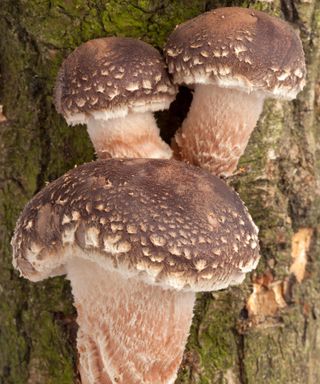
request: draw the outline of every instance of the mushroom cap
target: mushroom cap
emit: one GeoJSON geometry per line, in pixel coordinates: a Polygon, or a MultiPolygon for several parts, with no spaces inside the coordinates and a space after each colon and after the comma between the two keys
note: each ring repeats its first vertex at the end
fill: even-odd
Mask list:
{"type": "Polygon", "coordinates": [[[137,159],[131,160],[111,159],[93,162],[79,166],[45,187],[27,205],[18,221],[12,242],[13,250],[13,264],[24,276],[33,281],[38,281],[50,276],[67,273],[65,266],[75,256],[94,261],[107,270],[116,270],[127,276],[139,276],[144,282],[182,290],[204,291],[225,288],[229,285],[242,282],[247,272],[255,268],[259,259],[258,230],[238,195],[218,178],[199,168],[172,160],[148,159],[137,159]]]}
{"type": "Polygon", "coordinates": [[[168,76],[165,63],[159,52],[147,43],[131,38],[110,37],[91,40],[83,44],[70,54],[63,62],[57,78],[54,95],[56,110],[63,115],[69,124],[85,123],[90,116],[104,120],[114,117],[126,116],[130,112],[156,111],[168,108],[170,104],[175,98],[178,89],[171,82],[168,76]]]}
{"type": "Polygon", "coordinates": [[[247,92],[260,91],[268,96],[289,99],[295,98],[297,93],[302,89],[305,83],[306,69],[303,48],[298,36],[288,23],[262,12],[246,8],[231,7],[217,9],[203,14],[176,27],[170,36],[164,50],[169,70],[173,77],[174,82],[178,84],[216,84],[222,87],[239,89],[247,92]]]}

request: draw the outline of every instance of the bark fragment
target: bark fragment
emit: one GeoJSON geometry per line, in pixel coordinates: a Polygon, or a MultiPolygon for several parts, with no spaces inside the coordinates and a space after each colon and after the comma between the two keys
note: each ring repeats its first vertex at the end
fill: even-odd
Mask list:
{"type": "Polygon", "coordinates": [[[292,238],[292,253],[291,251],[292,263],[290,269],[290,273],[294,274],[298,283],[301,283],[304,278],[305,274],[306,267],[307,261],[307,254],[309,250],[312,237],[313,233],[313,228],[302,228],[297,231],[292,238]]]}

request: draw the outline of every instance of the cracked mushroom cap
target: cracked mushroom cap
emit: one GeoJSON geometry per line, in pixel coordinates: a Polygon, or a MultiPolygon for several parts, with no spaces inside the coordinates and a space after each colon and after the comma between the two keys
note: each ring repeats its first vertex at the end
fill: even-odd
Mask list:
{"type": "Polygon", "coordinates": [[[239,196],[218,178],[198,168],[177,161],[145,159],[124,160],[111,159],[92,162],[75,168],[47,186],[28,203],[18,221],[12,242],[13,250],[13,263],[23,276],[33,281],[65,273],[65,266],[75,255],[95,262],[107,270],[116,269],[127,276],[140,276],[144,282],[182,290],[207,291],[220,289],[242,282],[246,273],[255,268],[259,260],[258,231],[239,196]]]}
{"type": "Polygon", "coordinates": [[[293,99],[302,89],[305,83],[306,69],[303,48],[298,36],[288,23],[262,12],[245,8],[229,7],[231,8],[220,8],[203,14],[178,26],[169,37],[165,50],[169,71],[173,76],[174,82],[178,84],[215,84],[222,87],[239,89],[247,92],[256,91],[261,91],[271,97],[277,97],[287,99],[293,99]]]}
{"type": "Polygon", "coordinates": [[[177,90],[168,77],[165,63],[159,52],[147,43],[131,38],[109,37],[91,40],[83,44],[68,56],[63,63],[57,78],[54,98],[57,111],[63,115],[69,124],[85,123],[90,116],[105,120],[110,118],[126,116],[130,112],[156,111],[168,108],[170,104],[175,98],[177,90]]]}

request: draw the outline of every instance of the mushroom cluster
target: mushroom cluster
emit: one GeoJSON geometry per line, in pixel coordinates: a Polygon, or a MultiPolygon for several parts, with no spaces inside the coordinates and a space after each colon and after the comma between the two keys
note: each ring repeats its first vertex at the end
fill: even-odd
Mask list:
{"type": "Polygon", "coordinates": [[[18,221],[12,241],[14,266],[26,278],[34,282],[58,275],[66,275],[71,283],[79,327],[77,342],[82,384],[172,384],[176,378],[191,324],[196,292],[218,290],[242,282],[246,273],[256,268],[259,259],[258,230],[238,195],[216,176],[194,165],[199,165],[218,175],[232,174],[261,112],[264,98],[271,95],[292,98],[303,86],[305,71],[301,42],[285,23],[259,12],[236,8],[226,8],[204,14],[178,27],[169,38],[165,51],[169,69],[175,84],[186,84],[195,88],[194,99],[187,117],[175,138],[181,162],[172,159],[172,150],[160,137],[153,112],[167,108],[176,95],[177,86],[172,84],[160,53],[147,44],[134,39],[110,37],[90,41],[77,48],[62,64],[55,87],[55,106],[69,124],[86,123],[99,160],[79,166],[45,187],[27,204],[18,221]],[[266,39],[266,32],[273,37],[266,39]]]}

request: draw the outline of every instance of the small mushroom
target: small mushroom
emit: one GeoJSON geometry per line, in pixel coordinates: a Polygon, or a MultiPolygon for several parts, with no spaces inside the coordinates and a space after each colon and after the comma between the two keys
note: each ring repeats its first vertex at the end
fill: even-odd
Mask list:
{"type": "Polygon", "coordinates": [[[112,159],[93,162],[77,167],[47,186],[28,203],[18,221],[12,242],[14,267],[25,277],[34,282],[65,273],[70,281],[77,311],[79,328],[77,342],[82,383],[89,384],[168,384],[174,382],[180,364],[192,321],[195,292],[218,290],[243,281],[245,274],[255,268],[259,260],[258,231],[240,198],[223,181],[201,169],[174,160],[144,159],[112,159]]]}
{"type": "Polygon", "coordinates": [[[64,116],[68,124],[87,124],[88,132],[99,158],[118,157],[132,157],[169,158],[173,155],[170,147],[160,138],[159,130],[152,112],[167,109],[176,96],[176,86],[172,85],[167,73],[165,64],[159,52],[150,45],[138,40],[130,38],[110,37],[92,40],[83,44],[68,56],[62,65],[57,78],[55,90],[55,104],[57,111],[64,116]]]}
{"type": "Polygon", "coordinates": [[[305,83],[306,70],[303,50],[301,42],[294,30],[284,21],[255,10],[243,8],[232,7],[218,9],[203,14],[178,26],[169,37],[165,50],[169,70],[176,84],[183,84],[194,87],[193,100],[188,114],[181,127],[176,134],[175,139],[178,155],[184,160],[193,164],[202,166],[217,175],[230,176],[236,168],[240,157],[243,153],[262,110],[265,98],[270,97],[291,100],[301,91],[305,83]]]}

